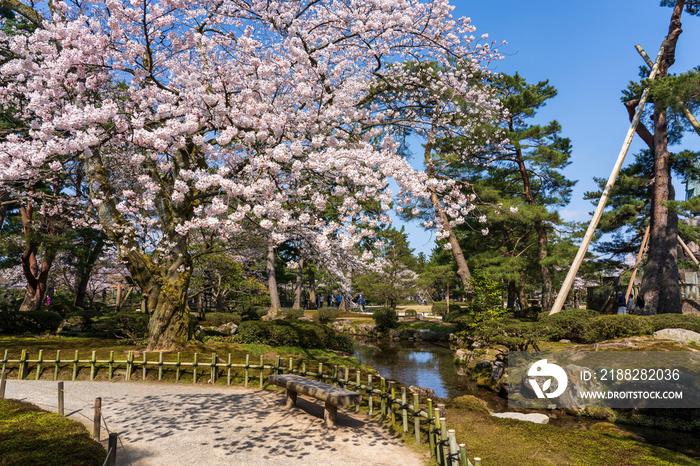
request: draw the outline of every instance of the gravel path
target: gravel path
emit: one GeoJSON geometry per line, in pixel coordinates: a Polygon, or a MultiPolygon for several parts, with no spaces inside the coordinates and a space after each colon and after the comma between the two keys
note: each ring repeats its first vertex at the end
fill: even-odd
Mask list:
{"type": "MultiPolygon", "coordinates": [[[[284,393],[241,388],[198,385],[65,381],[65,414],[84,422],[92,433],[93,404],[96,397],[101,397],[103,415],[109,431],[119,433],[120,443],[117,456],[119,465],[267,465],[425,465],[427,461],[391,435],[384,427],[362,415],[339,409],[337,426],[328,430],[323,423],[323,405],[300,395],[297,408],[284,409],[284,393]]],[[[57,411],[57,383],[48,381],[15,381],[7,380],[6,397],[28,401],[50,411],[57,411]]],[[[103,428],[102,438],[108,437],[103,428]]]]}

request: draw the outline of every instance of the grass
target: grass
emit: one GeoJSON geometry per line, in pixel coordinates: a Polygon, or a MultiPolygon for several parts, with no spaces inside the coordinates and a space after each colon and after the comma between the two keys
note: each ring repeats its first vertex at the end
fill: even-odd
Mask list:
{"type": "MultiPolygon", "coordinates": [[[[450,428],[455,429],[457,438],[466,441],[469,457],[479,456],[484,464],[513,465],[557,465],[561,464],[621,466],[634,465],[665,465],[686,466],[697,465],[699,459],[658,446],[645,443],[618,426],[602,423],[613,428],[598,428],[594,426],[592,430],[572,430],[550,425],[543,425],[492,417],[481,403],[474,397],[466,396],[451,401],[447,407],[447,421],[450,428]]],[[[693,442],[692,435],[687,435],[687,443],[693,442]]]]}
{"type": "Polygon", "coordinates": [[[47,412],[32,404],[16,400],[0,399],[0,464],[7,466],[32,465],[53,466],[73,465],[77,466],[102,465],[106,456],[104,448],[91,438],[86,428],[80,423],[54,413],[47,412]]]}

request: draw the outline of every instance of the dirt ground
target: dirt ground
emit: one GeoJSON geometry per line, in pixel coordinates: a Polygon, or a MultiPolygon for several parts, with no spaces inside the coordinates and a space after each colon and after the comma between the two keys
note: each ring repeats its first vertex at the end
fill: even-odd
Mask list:
{"type": "MultiPolygon", "coordinates": [[[[339,408],[337,427],[328,429],[323,422],[323,405],[300,395],[296,406],[289,411],[284,407],[284,393],[242,388],[176,384],[125,383],[68,381],[64,383],[65,397],[65,413],[72,418],[83,422],[92,433],[95,397],[101,397],[103,414],[108,431],[119,433],[117,464],[122,465],[323,465],[425,465],[428,460],[394,437],[384,427],[362,415],[339,408]]],[[[50,411],[57,411],[57,383],[49,381],[15,381],[7,380],[6,397],[30,402],[50,411]]],[[[108,434],[103,423],[102,438],[106,447],[108,434]]]]}

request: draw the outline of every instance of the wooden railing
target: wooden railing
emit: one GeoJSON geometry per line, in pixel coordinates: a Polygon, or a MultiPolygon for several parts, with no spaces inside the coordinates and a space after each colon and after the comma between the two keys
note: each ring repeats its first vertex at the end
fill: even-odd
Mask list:
{"type": "MultiPolygon", "coordinates": [[[[191,362],[183,361],[182,354],[177,352],[175,360],[165,361],[162,353],[157,353],[157,359],[149,358],[149,353],[143,351],[141,359],[136,358],[133,351],[128,352],[124,360],[115,359],[114,352],[110,352],[109,359],[98,360],[93,350],[89,359],[80,359],[79,351],[75,351],[72,358],[61,358],[61,351],[57,349],[55,359],[45,359],[43,349],[38,352],[36,359],[31,359],[28,350],[22,350],[19,359],[10,359],[5,349],[2,364],[0,378],[5,379],[15,370],[17,380],[29,379],[33,368],[35,380],[39,380],[44,372],[53,370],[53,380],[57,381],[65,369],[72,370],[71,380],[77,380],[81,368],[90,369],[90,381],[94,380],[100,370],[106,370],[110,381],[122,374],[125,381],[135,380],[139,374],[142,380],[146,380],[150,371],[152,379],[164,380],[165,371],[175,372],[175,383],[187,380],[186,373],[191,373],[191,383],[203,382],[214,383],[222,382],[225,374],[227,386],[235,379],[242,379],[244,386],[249,387],[252,378],[258,379],[259,388],[265,387],[266,375],[287,373],[299,375],[337,385],[359,392],[370,416],[379,415],[380,419],[407,434],[411,423],[417,445],[427,440],[432,455],[439,466],[481,465],[481,459],[475,457],[473,464],[468,458],[465,444],[458,444],[455,431],[447,427],[444,405],[434,406],[432,400],[427,398],[422,406],[417,392],[409,395],[405,386],[400,386],[397,382],[367,374],[363,383],[361,370],[355,370],[355,377],[351,377],[349,368],[335,365],[329,370],[320,362],[317,371],[309,371],[305,360],[298,361],[276,357],[274,365],[264,363],[263,357],[255,364],[250,364],[250,355],[246,355],[245,363],[232,363],[231,353],[223,362],[215,352],[203,362],[195,352],[191,362]]],[[[360,412],[360,405],[356,405],[355,411],[360,412]]]]}

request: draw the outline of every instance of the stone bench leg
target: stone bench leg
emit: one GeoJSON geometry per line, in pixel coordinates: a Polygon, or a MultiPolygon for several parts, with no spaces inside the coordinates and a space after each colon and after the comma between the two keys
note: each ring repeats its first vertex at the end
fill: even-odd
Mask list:
{"type": "Polygon", "coordinates": [[[337,406],[330,403],[327,401],[325,402],[324,419],[327,427],[331,427],[335,426],[337,418],[337,406]]]}
{"type": "Polygon", "coordinates": [[[286,406],[288,408],[290,408],[296,405],[297,396],[297,392],[287,388],[286,393],[287,393],[286,406]]]}

